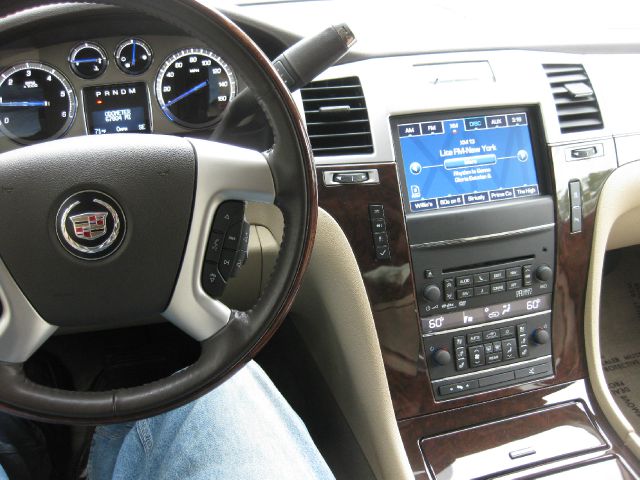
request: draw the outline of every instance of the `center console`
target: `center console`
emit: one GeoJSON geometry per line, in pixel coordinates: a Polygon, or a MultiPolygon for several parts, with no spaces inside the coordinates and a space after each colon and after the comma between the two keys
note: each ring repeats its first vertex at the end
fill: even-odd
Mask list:
{"type": "Polygon", "coordinates": [[[400,180],[414,282],[419,312],[421,338],[431,386],[435,400],[442,401],[553,376],[551,337],[555,244],[554,206],[543,145],[537,109],[525,107],[412,115],[391,118],[391,124],[400,180]]]}

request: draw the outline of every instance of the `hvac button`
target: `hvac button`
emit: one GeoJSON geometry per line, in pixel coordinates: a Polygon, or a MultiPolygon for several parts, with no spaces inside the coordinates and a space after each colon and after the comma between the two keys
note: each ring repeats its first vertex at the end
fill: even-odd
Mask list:
{"type": "Polygon", "coordinates": [[[469,347],[469,363],[471,367],[476,367],[481,366],[485,364],[485,359],[484,348],[481,344],[481,346],[469,347]]]}

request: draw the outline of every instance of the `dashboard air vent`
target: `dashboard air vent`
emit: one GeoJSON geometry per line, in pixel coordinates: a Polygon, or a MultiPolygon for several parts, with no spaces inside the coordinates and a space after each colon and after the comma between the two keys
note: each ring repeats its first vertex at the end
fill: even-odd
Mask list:
{"type": "Polygon", "coordinates": [[[596,96],[588,76],[583,66],[578,64],[545,64],[543,66],[550,83],[562,133],[569,133],[601,129],[604,125],[596,96]]]}
{"type": "Polygon", "coordinates": [[[373,152],[373,146],[369,120],[365,100],[360,82],[357,77],[342,78],[311,82],[301,90],[307,127],[314,155],[318,156],[367,154],[373,152]]]}

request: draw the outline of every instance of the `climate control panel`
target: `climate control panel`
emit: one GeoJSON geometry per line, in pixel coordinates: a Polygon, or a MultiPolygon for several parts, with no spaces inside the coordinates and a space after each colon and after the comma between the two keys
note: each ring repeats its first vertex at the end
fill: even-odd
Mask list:
{"type": "Polygon", "coordinates": [[[551,359],[551,294],[507,303],[491,305],[462,312],[453,312],[434,317],[422,319],[423,344],[430,377],[436,399],[444,400],[458,396],[502,387],[532,379],[542,378],[553,374],[551,359]],[[498,312],[500,320],[489,320],[487,314],[498,312]]]}

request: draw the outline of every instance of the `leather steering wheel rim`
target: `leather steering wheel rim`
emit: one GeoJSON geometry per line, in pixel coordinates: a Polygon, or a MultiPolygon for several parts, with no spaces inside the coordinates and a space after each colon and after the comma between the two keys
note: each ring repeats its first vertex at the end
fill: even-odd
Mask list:
{"type": "MultiPolygon", "coordinates": [[[[151,416],[182,405],[208,392],[251,359],[273,334],[284,319],[294,299],[310,257],[317,221],[317,185],[308,136],[296,106],[288,90],[266,57],[247,35],[222,14],[194,0],[100,0],[97,4],[114,6],[136,11],[172,25],[209,45],[217,45],[229,58],[233,58],[235,68],[246,81],[266,113],[274,134],[274,146],[266,155],[273,180],[275,195],[274,203],[281,211],[284,222],[284,232],[279,255],[272,276],[261,296],[251,310],[245,312],[231,311],[228,323],[214,335],[201,341],[201,356],[194,364],[166,378],[138,387],[100,392],[85,392],[58,390],[33,383],[25,375],[22,363],[0,362],[0,409],[19,416],[50,422],[77,424],[95,424],[128,421],[151,416]]],[[[52,1],[12,0],[0,4],[0,25],[14,14],[29,8],[69,2],[52,1]]]]}

